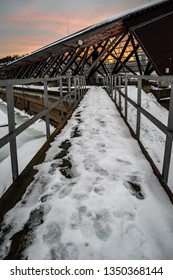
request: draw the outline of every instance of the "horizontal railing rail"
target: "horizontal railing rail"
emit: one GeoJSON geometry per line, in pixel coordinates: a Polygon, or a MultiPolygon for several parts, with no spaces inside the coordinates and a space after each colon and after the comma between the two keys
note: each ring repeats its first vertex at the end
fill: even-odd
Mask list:
{"type": "Polygon", "coordinates": [[[39,119],[44,118],[45,121],[47,140],[50,136],[50,124],[49,115],[50,111],[54,108],[59,104],[61,108],[61,119],[63,120],[64,117],[63,102],[67,100],[71,107],[81,99],[85,92],[86,86],[86,81],[84,76],[59,76],[61,77],[49,78],[44,78],[13,80],[0,80],[0,88],[5,89],[7,103],[7,107],[8,123],[9,133],[4,136],[0,139],[0,149],[9,143],[10,145],[10,152],[11,164],[12,176],[13,182],[17,178],[19,174],[18,165],[18,158],[16,137],[29,127],[39,119]],[[13,88],[17,85],[25,85],[34,84],[37,83],[44,85],[43,86],[44,110],[43,110],[24,123],[18,127],[16,127],[15,120],[13,88]],[[49,97],[48,90],[48,83],[56,81],[59,92],[60,91],[60,98],[50,105],[49,105],[48,101],[49,97]],[[63,82],[65,81],[67,85],[68,91],[66,95],[64,95],[63,90],[63,82]]]}
{"type": "Polygon", "coordinates": [[[115,104],[121,115],[130,129],[133,135],[138,141],[144,153],[149,160],[156,174],[160,180],[171,200],[173,203],[173,186],[168,186],[168,180],[170,172],[171,158],[172,151],[173,133],[173,76],[154,76],[120,75],[121,74],[105,77],[104,85],[115,104]],[[163,124],[157,117],[153,115],[144,108],[142,106],[142,84],[151,81],[157,81],[158,85],[163,82],[169,84],[170,90],[170,98],[168,116],[168,120],[167,125],[163,124]],[[141,141],[141,118],[142,114],[145,117],[153,124],[163,133],[165,134],[166,139],[165,141],[162,171],[159,170],[154,161],[151,157],[149,153],[141,141]],[[136,101],[132,100],[128,95],[128,86],[130,80],[137,80],[137,97],[136,101]],[[129,104],[133,106],[137,110],[136,119],[136,125],[135,129],[128,120],[128,110],[129,104]],[[124,88],[124,92],[122,92],[122,88],[124,88]],[[124,109],[122,106],[123,103],[124,109]]]}

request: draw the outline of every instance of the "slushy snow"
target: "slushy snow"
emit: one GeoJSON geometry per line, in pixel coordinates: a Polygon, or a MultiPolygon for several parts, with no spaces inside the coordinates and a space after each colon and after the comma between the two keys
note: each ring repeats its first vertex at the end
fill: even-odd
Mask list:
{"type": "Polygon", "coordinates": [[[101,88],[93,87],[86,94],[80,105],[76,110],[66,126],[56,138],[47,153],[45,161],[41,164],[35,167],[38,171],[34,180],[28,188],[21,201],[10,211],[6,215],[1,230],[3,243],[0,247],[0,258],[2,259],[8,256],[12,239],[16,233],[21,231],[26,224],[29,231],[25,241],[26,247],[22,254],[21,259],[78,259],[82,260],[103,259],[173,259],[173,244],[172,240],[173,232],[173,211],[172,204],[155,176],[149,164],[142,153],[137,143],[131,136],[128,130],[107,93],[101,88]],[[3,241],[3,232],[7,233],[3,241]]]}

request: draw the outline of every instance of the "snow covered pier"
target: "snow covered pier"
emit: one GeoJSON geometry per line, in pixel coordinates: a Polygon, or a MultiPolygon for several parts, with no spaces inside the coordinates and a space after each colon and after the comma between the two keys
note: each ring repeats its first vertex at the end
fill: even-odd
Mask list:
{"type": "Polygon", "coordinates": [[[38,172],[19,203],[13,209],[7,213],[1,226],[0,259],[7,259],[173,259],[173,245],[172,241],[173,225],[172,204],[154,174],[150,165],[145,158],[135,140],[131,136],[128,130],[110,98],[102,88],[92,87],[86,94],[66,126],[51,145],[44,162],[35,168],[38,172]]]}

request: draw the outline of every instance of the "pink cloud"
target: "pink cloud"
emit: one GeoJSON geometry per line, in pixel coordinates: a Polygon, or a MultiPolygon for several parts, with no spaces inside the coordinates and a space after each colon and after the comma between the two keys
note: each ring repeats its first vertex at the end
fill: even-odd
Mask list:
{"type": "MultiPolygon", "coordinates": [[[[21,53],[27,53],[35,50],[41,47],[59,39],[67,35],[68,35],[68,30],[70,34],[80,30],[84,28],[100,21],[109,16],[108,12],[95,15],[94,10],[90,13],[81,10],[78,16],[73,13],[67,16],[62,13],[55,12],[51,13],[41,11],[30,7],[29,9],[25,9],[15,14],[9,16],[6,20],[8,23],[8,30],[12,29],[11,34],[7,39],[5,35],[3,39],[1,35],[1,49],[3,49],[6,54],[21,53]]],[[[5,18],[1,17],[0,21],[5,20],[5,18]]]]}

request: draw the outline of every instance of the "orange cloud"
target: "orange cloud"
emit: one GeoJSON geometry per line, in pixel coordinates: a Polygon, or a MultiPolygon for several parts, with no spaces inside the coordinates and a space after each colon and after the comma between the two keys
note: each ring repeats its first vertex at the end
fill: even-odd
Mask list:
{"type": "Polygon", "coordinates": [[[30,7],[31,8],[21,10],[18,12],[5,18],[3,17],[0,18],[0,23],[4,21],[8,22],[8,28],[8,37],[5,33],[1,38],[1,56],[12,54],[24,53],[28,53],[46,45],[63,37],[68,35],[68,31],[71,34],[84,28],[100,21],[109,16],[108,12],[103,12],[96,15],[94,11],[92,11],[89,13],[84,10],[80,11],[76,18],[76,14],[73,13],[66,15],[62,13],[54,12],[46,12],[30,7]]]}

